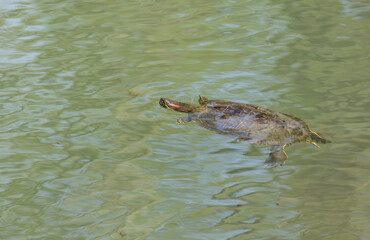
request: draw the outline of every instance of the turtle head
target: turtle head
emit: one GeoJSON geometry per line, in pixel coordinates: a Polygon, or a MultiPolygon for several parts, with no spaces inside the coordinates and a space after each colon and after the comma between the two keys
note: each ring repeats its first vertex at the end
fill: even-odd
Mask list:
{"type": "Polygon", "coordinates": [[[179,102],[166,98],[161,98],[159,102],[160,105],[165,108],[175,111],[179,112],[192,113],[195,108],[194,106],[184,103],[179,102]]]}

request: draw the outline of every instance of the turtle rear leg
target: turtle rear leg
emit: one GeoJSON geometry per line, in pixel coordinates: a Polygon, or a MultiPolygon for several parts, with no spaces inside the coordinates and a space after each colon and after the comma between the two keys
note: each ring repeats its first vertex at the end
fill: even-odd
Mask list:
{"type": "Polygon", "coordinates": [[[285,148],[286,144],[284,145],[275,145],[271,147],[271,151],[268,158],[266,160],[264,164],[269,167],[275,167],[283,165],[286,159],[287,159],[287,155],[285,152],[285,148]]]}

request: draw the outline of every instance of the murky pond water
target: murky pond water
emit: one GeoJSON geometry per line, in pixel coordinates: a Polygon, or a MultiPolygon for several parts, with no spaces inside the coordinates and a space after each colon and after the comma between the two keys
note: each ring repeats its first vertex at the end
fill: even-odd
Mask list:
{"type": "Polygon", "coordinates": [[[7,239],[208,239],[313,239],[331,239],[340,240],[369,239],[370,157],[370,117],[369,2],[364,0],[322,1],[298,1],[288,0],[266,1],[129,1],[107,0],[76,1],[68,0],[3,0],[0,5],[0,185],[0,239],[7,239]],[[176,125],[179,114],[165,110],[158,105],[159,97],[167,97],[195,104],[199,94],[215,99],[232,100],[256,104],[300,117],[333,142],[318,149],[306,144],[295,144],[287,149],[289,159],[283,167],[266,168],[262,165],[270,148],[242,142],[238,143],[192,124],[176,125]]]}

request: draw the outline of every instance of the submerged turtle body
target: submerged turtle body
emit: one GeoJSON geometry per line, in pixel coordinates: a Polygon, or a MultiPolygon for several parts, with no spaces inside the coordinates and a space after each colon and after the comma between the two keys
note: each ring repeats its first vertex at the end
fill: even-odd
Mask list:
{"type": "Polygon", "coordinates": [[[159,104],[168,109],[180,112],[188,113],[187,117],[179,118],[178,123],[189,122],[193,122],[200,126],[223,135],[229,136],[241,141],[247,141],[258,144],[267,145],[271,145],[271,153],[265,163],[270,166],[275,166],[282,165],[287,158],[284,148],[292,143],[304,141],[319,146],[315,143],[323,143],[330,142],[318,134],[310,129],[304,121],[296,117],[254,105],[227,101],[215,100],[209,100],[204,97],[200,97],[199,102],[200,106],[197,107],[165,98],[160,99],[159,104]]]}

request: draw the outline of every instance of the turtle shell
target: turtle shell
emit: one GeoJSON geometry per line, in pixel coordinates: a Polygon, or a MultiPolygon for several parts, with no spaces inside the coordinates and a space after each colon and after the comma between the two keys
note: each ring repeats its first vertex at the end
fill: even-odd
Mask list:
{"type": "Polygon", "coordinates": [[[223,135],[226,135],[241,140],[246,140],[254,143],[266,145],[279,145],[288,144],[305,140],[310,134],[310,130],[306,123],[300,119],[286,114],[273,111],[262,107],[249,104],[217,100],[207,101],[202,100],[201,105],[188,114],[188,121],[191,121],[198,125],[223,135]]]}

